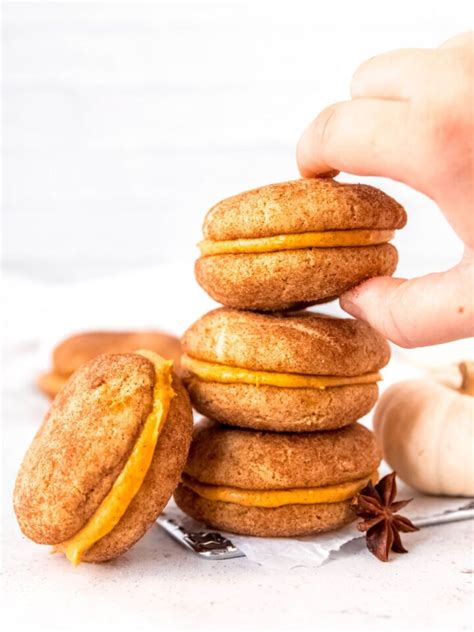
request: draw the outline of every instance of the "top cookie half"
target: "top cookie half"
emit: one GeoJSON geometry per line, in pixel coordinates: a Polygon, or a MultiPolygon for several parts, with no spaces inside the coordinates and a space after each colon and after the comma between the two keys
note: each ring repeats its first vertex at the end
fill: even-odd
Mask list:
{"type": "Polygon", "coordinates": [[[258,188],[224,200],[211,208],[204,221],[204,240],[200,242],[201,257],[196,262],[195,271],[198,282],[215,300],[227,306],[243,309],[269,311],[293,308],[298,305],[329,301],[368,277],[393,274],[397,261],[397,252],[389,242],[395,231],[406,224],[406,212],[397,202],[383,192],[368,185],[339,183],[329,179],[303,179],[258,188]]]}

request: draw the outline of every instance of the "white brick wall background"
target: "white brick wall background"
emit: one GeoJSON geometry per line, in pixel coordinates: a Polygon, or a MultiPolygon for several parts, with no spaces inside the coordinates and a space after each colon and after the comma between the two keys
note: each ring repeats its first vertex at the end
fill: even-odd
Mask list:
{"type": "MultiPolygon", "coordinates": [[[[369,1],[327,3],[294,0],[282,2],[65,3],[5,3],[3,14],[4,87],[3,111],[4,207],[4,266],[8,272],[54,280],[82,279],[155,263],[193,258],[204,211],[219,198],[269,182],[297,177],[294,150],[299,134],[312,117],[329,102],[347,98],[351,74],[361,60],[388,49],[409,46],[433,46],[470,26],[468,1],[375,2],[369,1]]],[[[462,248],[430,201],[393,182],[377,182],[397,196],[410,212],[410,225],[398,239],[402,259],[400,272],[409,275],[455,263],[462,248]]]]}

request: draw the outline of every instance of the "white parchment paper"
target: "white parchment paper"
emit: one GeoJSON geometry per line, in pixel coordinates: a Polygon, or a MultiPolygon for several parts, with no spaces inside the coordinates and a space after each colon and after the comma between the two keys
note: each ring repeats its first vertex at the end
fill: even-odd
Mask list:
{"type": "MultiPolygon", "coordinates": [[[[364,535],[358,531],[355,522],[339,530],[315,536],[309,536],[297,538],[259,538],[220,532],[228,538],[244,553],[248,560],[269,569],[288,570],[297,566],[317,567],[330,559],[331,554],[337,552],[346,544],[359,538],[361,547],[365,546],[364,535]]],[[[470,499],[460,498],[434,497],[421,494],[398,481],[398,499],[413,498],[413,500],[401,513],[412,520],[430,518],[441,514],[447,511],[453,511],[468,503],[470,499]]],[[[176,521],[190,531],[210,530],[204,525],[186,516],[171,500],[166,509],[166,515],[176,521]]],[[[407,548],[410,549],[410,534],[402,534],[402,540],[407,548]]]]}

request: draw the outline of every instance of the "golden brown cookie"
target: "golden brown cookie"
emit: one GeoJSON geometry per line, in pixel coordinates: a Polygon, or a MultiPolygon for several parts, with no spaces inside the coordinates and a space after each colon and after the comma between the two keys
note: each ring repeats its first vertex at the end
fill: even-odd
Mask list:
{"type": "Polygon", "coordinates": [[[26,536],[38,543],[53,545],[74,563],[81,561],[96,562],[109,560],[128,550],[154,522],[176,487],[186,459],[192,432],[192,413],[188,396],[179,378],[172,371],[170,363],[148,349],[131,354],[100,355],[79,368],[54,400],[23,461],[17,477],[14,495],[14,507],[21,529],[26,536]]]}
{"type": "Polygon", "coordinates": [[[178,365],[181,352],[179,340],[175,336],[156,330],[152,331],[118,332],[108,331],[87,332],[71,336],[62,341],[54,350],[52,356],[52,370],[42,374],[38,377],[37,384],[40,390],[52,399],[59,391],[73,372],[86,362],[100,354],[108,353],[127,353],[143,348],[154,351],[166,359],[171,359],[178,365]]]}
{"type": "Polygon", "coordinates": [[[179,507],[188,514],[212,527],[242,534],[269,537],[305,535],[339,528],[355,517],[350,508],[351,499],[369,480],[377,478],[376,470],[380,463],[380,454],[373,433],[357,423],[342,429],[318,433],[287,434],[232,428],[205,419],[195,426],[193,440],[181,483],[175,491],[175,499],[179,507]]]}
{"type": "Polygon", "coordinates": [[[184,378],[194,406],[199,412],[220,422],[254,429],[297,432],[338,428],[354,422],[368,412],[376,402],[378,392],[377,381],[381,379],[378,372],[389,360],[390,352],[387,342],[365,322],[352,319],[343,319],[307,312],[277,314],[259,314],[220,307],[203,316],[186,331],[182,341],[184,354],[181,362],[184,378]]]}
{"type": "Polygon", "coordinates": [[[260,311],[275,311],[330,300],[367,278],[394,274],[397,262],[397,250],[387,242],[393,237],[393,231],[406,225],[405,210],[388,195],[368,185],[339,183],[331,179],[319,178],[293,181],[269,185],[228,198],[211,208],[204,221],[204,240],[200,243],[201,257],[196,261],[195,272],[198,282],[215,300],[230,307],[260,311]]]}
{"type": "Polygon", "coordinates": [[[38,376],[37,381],[37,385],[40,391],[51,399],[53,399],[61,389],[67,381],[68,377],[61,375],[53,370],[48,372],[42,373],[38,376]]]}

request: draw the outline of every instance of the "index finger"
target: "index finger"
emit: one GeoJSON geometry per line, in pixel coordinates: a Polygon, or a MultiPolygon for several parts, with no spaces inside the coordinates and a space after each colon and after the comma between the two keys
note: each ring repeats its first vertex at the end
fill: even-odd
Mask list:
{"type": "Polygon", "coordinates": [[[331,168],[359,175],[368,175],[388,177],[415,185],[420,163],[417,146],[413,141],[414,135],[408,102],[371,99],[356,99],[356,100],[335,104],[322,112],[304,132],[297,146],[297,161],[301,173],[305,178],[326,172],[331,168]]]}

